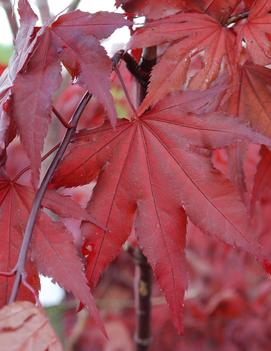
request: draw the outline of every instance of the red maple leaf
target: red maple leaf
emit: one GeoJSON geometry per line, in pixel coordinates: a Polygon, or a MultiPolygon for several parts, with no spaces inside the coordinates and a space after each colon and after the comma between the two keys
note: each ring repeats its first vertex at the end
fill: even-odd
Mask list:
{"type": "Polygon", "coordinates": [[[267,139],[257,134],[242,124],[238,120],[221,114],[209,113],[200,116],[188,113],[195,94],[188,92],[168,97],[150,111],[131,121],[121,121],[114,131],[108,122],[96,130],[81,130],[74,138],[69,152],[63,161],[52,182],[55,187],[62,186],[70,187],[88,183],[98,177],[97,184],[87,209],[92,214],[108,228],[107,232],[87,223],[83,225],[83,234],[85,238],[85,248],[84,252],[88,252],[87,276],[92,287],[96,285],[101,274],[106,267],[118,254],[129,235],[133,226],[140,245],[149,262],[170,306],[177,329],[182,330],[183,295],[186,288],[186,265],[184,252],[186,237],[186,214],[203,231],[222,240],[231,245],[242,248],[261,259],[261,250],[248,227],[249,219],[246,209],[233,185],[211,165],[210,149],[221,148],[240,140],[269,143],[267,139]]]}
{"type": "Polygon", "coordinates": [[[148,23],[142,28],[136,31],[131,39],[130,48],[145,47],[167,43],[171,43],[159,61],[154,67],[152,71],[147,95],[139,109],[139,113],[141,113],[152,104],[156,103],[167,94],[172,91],[176,91],[189,84],[190,88],[197,89],[205,89],[211,84],[226,67],[231,71],[234,60],[233,56],[234,52],[234,42],[235,38],[231,29],[224,27],[218,22],[208,15],[193,13],[184,13],[171,16],[165,19],[148,23]],[[196,58],[200,61],[200,69],[193,70],[192,65],[196,58]],[[202,55],[203,61],[200,60],[202,55]]]}

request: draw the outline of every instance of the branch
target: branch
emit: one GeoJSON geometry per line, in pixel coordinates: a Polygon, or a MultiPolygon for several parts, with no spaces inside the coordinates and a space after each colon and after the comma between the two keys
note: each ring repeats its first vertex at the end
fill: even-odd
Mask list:
{"type": "Polygon", "coordinates": [[[18,26],[15,15],[13,7],[12,2],[11,0],[2,0],[3,7],[6,13],[9,23],[13,35],[13,39],[15,39],[18,31],[18,26]]]}
{"type": "Polygon", "coordinates": [[[81,0],[73,0],[68,7],[67,10],[68,11],[70,12],[76,10],[79,5],[79,4],[81,0]]]}
{"type": "Polygon", "coordinates": [[[11,293],[9,300],[9,304],[15,302],[21,282],[25,279],[25,266],[27,255],[28,250],[32,236],[33,231],[38,215],[41,204],[49,183],[54,173],[66,150],[75,131],[80,118],[91,97],[91,94],[87,92],[83,97],[80,102],[71,119],[70,124],[70,129],[67,130],[64,138],[46,173],[38,190],[33,201],[32,207],[25,230],[25,231],[18,259],[14,270],[15,274],[15,278],[11,293]]]}
{"type": "Polygon", "coordinates": [[[142,252],[138,248],[134,252],[134,259],[136,267],[135,280],[135,296],[136,318],[136,333],[134,338],[136,344],[136,351],[147,351],[150,345],[151,341],[151,299],[152,279],[152,275],[151,268],[142,252]]]}
{"type": "Polygon", "coordinates": [[[120,72],[116,64],[114,67],[114,69],[116,74],[120,82],[122,87],[127,100],[130,107],[134,114],[136,120],[138,118],[137,113],[135,106],[134,106],[129,94],[120,72]]]}
{"type": "Polygon", "coordinates": [[[62,116],[54,106],[52,107],[52,111],[57,118],[60,122],[66,129],[70,129],[70,125],[62,116]]]}
{"type": "MultiPolygon", "coordinates": [[[[135,298],[136,320],[136,332],[134,337],[137,351],[148,351],[151,341],[151,300],[152,278],[152,272],[151,268],[142,252],[138,249],[135,249],[134,256],[136,266],[135,285],[135,298]]],[[[143,70],[148,79],[153,66],[156,62],[156,47],[150,47],[145,49],[144,48],[140,64],[140,69],[143,70]]],[[[147,91],[147,85],[140,84],[138,87],[138,105],[142,102],[146,95],[147,91]]]]}
{"type": "Polygon", "coordinates": [[[43,24],[47,22],[50,18],[51,17],[49,5],[47,0],[36,0],[37,6],[38,7],[41,18],[41,20],[43,24]]]}
{"type": "Polygon", "coordinates": [[[138,83],[139,83],[144,86],[147,86],[148,78],[148,74],[144,71],[142,69],[131,55],[123,50],[120,50],[114,55],[112,59],[113,63],[113,66],[118,64],[120,60],[123,60],[126,64],[126,66],[130,73],[137,79],[138,83]]]}

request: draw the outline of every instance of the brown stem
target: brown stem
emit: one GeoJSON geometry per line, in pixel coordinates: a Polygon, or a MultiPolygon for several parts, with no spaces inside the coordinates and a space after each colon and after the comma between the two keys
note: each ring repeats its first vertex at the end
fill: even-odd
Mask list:
{"type": "Polygon", "coordinates": [[[53,105],[52,110],[52,111],[54,114],[65,128],[68,129],[70,128],[70,124],[65,120],[55,107],[53,105]]]}
{"type": "Polygon", "coordinates": [[[137,80],[141,85],[146,86],[147,84],[148,78],[148,74],[141,69],[141,68],[132,56],[127,52],[123,50],[119,50],[113,57],[112,59],[113,63],[113,67],[117,65],[121,59],[122,60],[126,63],[126,66],[129,71],[137,80]]]}
{"type": "Polygon", "coordinates": [[[83,97],[80,102],[71,119],[70,124],[71,128],[67,130],[64,138],[46,173],[38,190],[33,201],[32,207],[25,230],[25,231],[18,259],[15,267],[16,269],[16,273],[14,282],[9,300],[9,303],[13,303],[16,299],[21,282],[24,277],[25,271],[25,264],[28,250],[32,236],[33,231],[41,204],[43,198],[47,189],[49,183],[54,173],[66,150],[75,131],[80,118],[91,97],[91,94],[87,92],[83,97]]]}
{"type": "Polygon", "coordinates": [[[13,38],[17,38],[16,37],[18,30],[18,26],[15,15],[13,7],[12,2],[11,0],[2,0],[3,7],[5,11],[8,18],[9,23],[13,36],[13,38]]]}
{"type": "Polygon", "coordinates": [[[136,319],[136,332],[134,337],[137,351],[147,351],[150,345],[151,341],[151,299],[152,279],[152,275],[151,268],[142,252],[137,248],[134,253],[134,259],[136,267],[134,287],[135,289],[135,297],[136,319]]]}
{"type": "MultiPolygon", "coordinates": [[[[152,278],[152,270],[141,250],[136,249],[134,254],[136,267],[136,271],[134,288],[135,294],[136,323],[135,342],[137,351],[148,351],[151,341],[151,300],[152,278]]],[[[156,61],[156,47],[150,47],[145,49],[144,49],[140,64],[140,69],[144,71],[148,78],[152,68],[156,61]]],[[[139,105],[142,102],[147,92],[147,85],[138,84],[138,94],[137,98],[139,105]]]]}
{"type": "Polygon", "coordinates": [[[36,0],[37,6],[38,7],[41,18],[42,23],[44,24],[49,20],[51,16],[50,13],[50,9],[47,0],[36,0]]]}

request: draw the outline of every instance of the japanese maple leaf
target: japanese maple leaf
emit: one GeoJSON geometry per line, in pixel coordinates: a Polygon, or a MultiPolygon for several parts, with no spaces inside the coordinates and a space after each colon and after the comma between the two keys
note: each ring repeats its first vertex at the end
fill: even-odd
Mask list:
{"type": "MultiPolygon", "coordinates": [[[[39,272],[51,277],[67,290],[70,291],[89,308],[94,318],[99,323],[99,318],[94,301],[89,291],[83,269],[83,265],[79,258],[71,235],[60,221],[54,221],[41,209],[34,231],[30,253],[28,258],[26,271],[28,282],[36,290],[37,284],[33,285],[31,280],[34,272],[39,272]]],[[[22,242],[23,235],[34,197],[34,192],[32,188],[21,184],[14,179],[10,179],[2,173],[0,179],[0,231],[1,235],[0,240],[0,271],[5,272],[11,271],[15,266],[16,262],[22,242]]],[[[55,213],[62,217],[69,217],[88,220],[94,220],[78,204],[74,202],[68,197],[64,197],[53,191],[48,191],[45,196],[43,202],[43,206],[51,210],[55,213]]],[[[12,288],[13,279],[9,277],[0,276],[0,302],[1,306],[6,304],[12,288]]],[[[22,292],[21,298],[25,299],[30,297],[22,292]]]]}
{"type": "Polygon", "coordinates": [[[229,113],[240,117],[244,120],[249,122],[254,129],[266,135],[271,136],[271,97],[270,90],[271,74],[270,69],[249,63],[245,63],[244,65],[239,67],[237,74],[237,78],[232,86],[229,88],[224,105],[222,109],[229,113]]]}
{"type": "Polygon", "coordinates": [[[256,64],[262,65],[266,65],[271,63],[271,46],[270,42],[271,22],[271,15],[269,12],[271,8],[271,4],[270,0],[259,0],[255,1],[249,12],[248,18],[244,20],[236,25],[235,29],[237,33],[237,41],[239,45],[239,55],[241,52],[245,41],[246,48],[251,60],[256,64]]]}
{"type": "Polygon", "coordinates": [[[145,47],[167,43],[171,43],[159,61],[154,67],[152,71],[147,95],[139,109],[140,114],[147,108],[157,102],[170,92],[178,90],[185,84],[189,83],[190,87],[194,89],[205,89],[217,78],[220,72],[224,70],[224,64],[232,65],[233,61],[234,36],[230,29],[226,28],[209,16],[203,14],[191,13],[185,13],[171,16],[165,19],[148,23],[142,28],[135,32],[131,39],[129,46],[132,48],[139,47],[145,47]],[[202,56],[202,68],[193,74],[189,69],[194,58],[202,56]]]}
{"type": "Polygon", "coordinates": [[[182,93],[166,99],[155,108],[130,122],[122,120],[113,131],[109,123],[95,130],[83,130],[77,133],[68,154],[63,161],[52,182],[55,187],[65,186],[70,187],[88,183],[98,176],[96,187],[87,208],[99,221],[104,221],[107,232],[90,224],[83,224],[83,234],[85,238],[85,251],[88,250],[87,276],[91,287],[96,285],[101,274],[107,266],[118,254],[129,235],[133,226],[140,245],[149,262],[170,306],[177,329],[182,330],[183,297],[186,286],[186,264],[184,255],[186,231],[186,214],[203,231],[220,239],[231,245],[240,247],[260,258],[261,254],[260,248],[248,228],[249,219],[245,208],[232,184],[223,175],[213,168],[210,157],[210,149],[223,147],[239,140],[250,140],[270,143],[266,139],[247,128],[236,119],[220,114],[209,113],[199,116],[187,112],[190,105],[189,94],[182,93]]]}

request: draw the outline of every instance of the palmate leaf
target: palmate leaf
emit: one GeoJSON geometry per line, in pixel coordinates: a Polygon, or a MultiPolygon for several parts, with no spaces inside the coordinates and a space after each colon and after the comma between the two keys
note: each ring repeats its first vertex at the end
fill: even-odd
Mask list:
{"type": "Polygon", "coordinates": [[[155,108],[130,122],[126,121],[119,122],[114,131],[108,122],[96,130],[82,130],[74,137],[73,144],[52,181],[54,187],[70,187],[88,183],[98,177],[95,189],[87,208],[90,213],[107,227],[106,232],[88,223],[83,225],[83,234],[85,238],[85,248],[89,251],[87,267],[87,274],[91,288],[96,285],[102,272],[118,254],[129,235],[133,226],[140,245],[149,262],[170,306],[177,330],[182,331],[182,319],[183,299],[186,283],[185,243],[186,239],[186,215],[204,232],[220,239],[229,244],[244,249],[261,260],[261,249],[248,227],[249,219],[246,209],[233,185],[216,170],[212,166],[209,149],[225,147],[235,142],[243,140],[270,144],[269,140],[259,135],[243,125],[236,119],[221,114],[209,113],[199,116],[187,112],[193,95],[189,93],[174,94],[174,99],[170,96],[155,108]]]}

